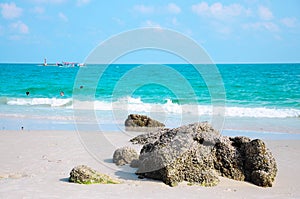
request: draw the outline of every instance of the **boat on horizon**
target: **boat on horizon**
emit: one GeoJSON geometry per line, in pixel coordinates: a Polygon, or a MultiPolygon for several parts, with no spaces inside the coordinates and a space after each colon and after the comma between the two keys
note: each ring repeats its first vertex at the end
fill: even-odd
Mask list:
{"type": "Polygon", "coordinates": [[[72,62],[63,62],[65,61],[55,63],[53,64],[49,64],[48,65],[47,60],[45,57],[44,60],[43,66],[51,66],[66,67],[81,67],[86,65],[84,63],[72,62]]]}

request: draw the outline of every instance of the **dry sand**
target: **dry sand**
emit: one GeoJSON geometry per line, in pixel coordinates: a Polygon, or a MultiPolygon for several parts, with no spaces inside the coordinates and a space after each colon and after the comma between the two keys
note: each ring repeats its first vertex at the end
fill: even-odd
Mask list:
{"type": "Polygon", "coordinates": [[[222,178],[220,184],[214,187],[188,186],[187,183],[182,183],[175,187],[170,187],[161,182],[147,179],[138,179],[134,173],[134,169],[127,167],[117,167],[111,163],[111,158],[115,148],[118,146],[130,145],[129,138],[135,136],[122,133],[105,133],[98,139],[93,139],[93,135],[89,138],[83,138],[84,144],[81,142],[77,132],[67,131],[0,131],[0,156],[1,160],[0,173],[0,198],[281,198],[300,198],[300,186],[299,182],[300,176],[299,168],[300,140],[265,140],[265,141],[275,157],[278,165],[278,174],[273,187],[269,188],[262,188],[249,183],[236,181],[222,178]],[[69,173],[73,167],[81,164],[85,164],[99,171],[121,180],[123,184],[107,185],[96,184],[92,185],[84,185],[69,183],[68,181],[69,173]],[[98,151],[97,156],[93,158],[87,150],[93,152],[98,151]],[[86,147],[91,141],[91,145],[98,143],[96,147],[86,147]]]}

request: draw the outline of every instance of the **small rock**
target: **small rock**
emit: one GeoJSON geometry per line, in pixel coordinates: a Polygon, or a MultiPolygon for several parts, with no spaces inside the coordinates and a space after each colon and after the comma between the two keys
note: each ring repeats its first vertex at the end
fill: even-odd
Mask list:
{"type": "Polygon", "coordinates": [[[82,184],[94,184],[98,183],[103,184],[119,184],[120,182],[114,179],[113,179],[109,176],[98,172],[85,165],[81,165],[73,168],[70,173],[69,182],[72,182],[82,184]]]}
{"type": "Polygon", "coordinates": [[[139,156],[135,149],[134,149],[130,147],[123,147],[116,150],[113,155],[113,161],[116,165],[121,166],[127,164],[132,164],[130,163],[134,160],[136,160],[140,157],[139,156]]]}
{"type": "Polygon", "coordinates": [[[166,126],[162,123],[156,120],[152,119],[149,117],[144,115],[134,114],[130,114],[126,120],[125,119],[125,124],[126,130],[139,131],[144,129],[147,130],[147,128],[155,128],[164,127],[166,126]],[[146,129],[144,128],[147,127],[146,129]]]}

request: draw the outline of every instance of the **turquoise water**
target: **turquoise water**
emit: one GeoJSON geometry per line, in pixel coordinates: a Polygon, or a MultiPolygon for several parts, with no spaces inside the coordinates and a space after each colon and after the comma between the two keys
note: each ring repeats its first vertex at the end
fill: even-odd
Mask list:
{"type": "MultiPolygon", "coordinates": [[[[188,108],[184,109],[181,107],[199,107],[199,116],[206,116],[211,114],[211,107],[212,103],[211,90],[222,92],[220,81],[209,85],[192,65],[182,64],[177,64],[150,66],[145,70],[138,70],[142,66],[129,64],[125,65],[116,64],[108,66],[101,76],[96,75],[102,66],[88,65],[84,67],[71,67],[43,66],[36,64],[0,64],[0,117],[5,118],[11,117],[16,118],[23,118],[30,117],[34,119],[45,119],[59,121],[71,121],[73,117],[74,101],[80,101],[80,110],[89,109],[91,103],[99,116],[118,109],[129,113],[148,113],[157,111],[172,116],[188,113],[183,110],[191,110],[188,108]],[[78,70],[89,71],[85,76],[78,78],[78,70]],[[152,79],[152,83],[147,82],[148,77],[152,79]],[[64,96],[60,95],[63,90],[64,96]],[[166,81],[165,85],[160,83],[166,81]]],[[[300,64],[221,64],[216,66],[220,73],[225,91],[224,100],[226,107],[225,117],[275,118],[300,118],[300,64]]],[[[208,78],[215,79],[213,74],[208,74],[208,78]]],[[[112,119],[107,119],[106,123],[113,123],[112,119]]]]}

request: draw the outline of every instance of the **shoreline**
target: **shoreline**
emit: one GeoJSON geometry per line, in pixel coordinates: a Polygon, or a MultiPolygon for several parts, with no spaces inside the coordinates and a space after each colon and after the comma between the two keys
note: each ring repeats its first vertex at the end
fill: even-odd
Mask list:
{"type": "MultiPolygon", "coordinates": [[[[128,140],[135,135],[141,134],[137,132],[126,133],[114,132],[105,132],[97,139],[90,140],[90,151],[87,151],[75,131],[44,131],[20,130],[18,131],[0,131],[1,144],[0,147],[0,153],[2,160],[0,171],[0,197],[9,197],[13,198],[22,197],[31,197],[36,198],[41,197],[62,198],[88,198],[92,195],[94,197],[117,198],[173,198],[179,195],[190,198],[198,198],[199,194],[204,198],[218,197],[233,198],[264,198],[268,197],[277,198],[296,198],[300,197],[300,186],[297,179],[300,177],[299,164],[300,140],[264,140],[272,152],[278,165],[278,175],[275,180],[274,186],[269,188],[262,188],[249,183],[236,181],[220,177],[221,183],[214,187],[188,186],[186,182],[181,183],[176,187],[170,187],[159,181],[147,179],[138,179],[134,172],[136,170],[127,166],[119,167],[112,163],[112,155],[115,148],[127,145],[131,145],[128,140]],[[91,185],[81,185],[68,182],[69,173],[74,166],[85,164],[101,172],[109,175],[122,181],[122,184],[114,185],[103,185],[99,184],[91,185]],[[90,153],[96,150],[98,158],[92,157],[90,153]],[[96,143],[96,148],[91,147],[96,143]]],[[[95,135],[100,132],[88,132],[95,135]]]]}
{"type": "MultiPolygon", "coordinates": [[[[113,116],[103,116],[99,118],[94,118],[94,121],[90,120],[75,121],[74,116],[68,116],[68,119],[45,119],[31,118],[26,116],[22,117],[0,117],[0,131],[17,131],[23,128],[24,130],[43,131],[51,130],[56,131],[76,131],[77,128],[81,128],[88,129],[94,127],[90,130],[99,130],[107,132],[112,132],[125,131],[124,122],[126,118],[113,118],[113,116]]],[[[225,117],[223,127],[221,131],[229,132],[234,134],[238,132],[249,134],[257,134],[261,133],[268,134],[280,134],[295,135],[296,138],[300,133],[300,118],[259,118],[237,117],[225,117]]],[[[193,117],[187,118],[184,122],[177,118],[172,118],[171,115],[166,124],[166,128],[174,128],[191,123],[207,121],[210,123],[209,118],[201,117],[198,121],[193,117]]],[[[159,114],[153,119],[162,118],[159,114]]]]}

